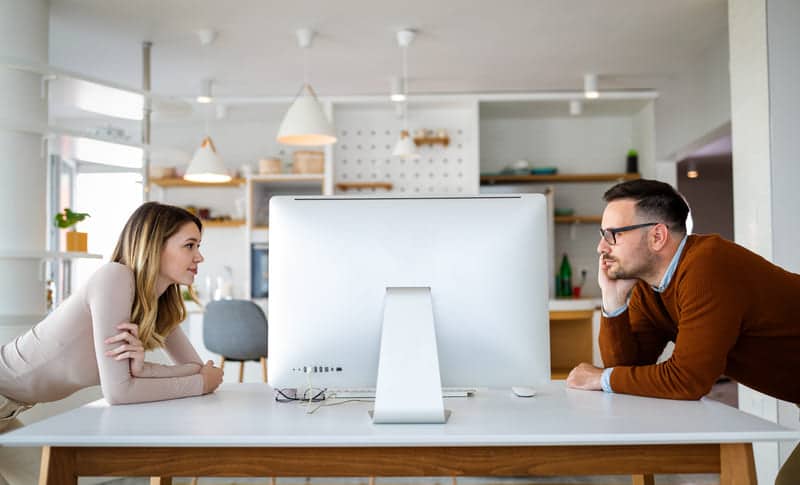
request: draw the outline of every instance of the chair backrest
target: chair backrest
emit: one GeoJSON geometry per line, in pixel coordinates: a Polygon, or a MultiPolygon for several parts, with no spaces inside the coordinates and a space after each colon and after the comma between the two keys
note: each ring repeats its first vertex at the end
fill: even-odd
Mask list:
{"type": "Polygon", "coordinates": [[[205,347],[210,351],[221,355],[229,360],[257,360],[267,356],[268,323],[264,313],[258,305],[248,300],[220,300],[207,303],[203,319],[203,338],[205,347]]]}

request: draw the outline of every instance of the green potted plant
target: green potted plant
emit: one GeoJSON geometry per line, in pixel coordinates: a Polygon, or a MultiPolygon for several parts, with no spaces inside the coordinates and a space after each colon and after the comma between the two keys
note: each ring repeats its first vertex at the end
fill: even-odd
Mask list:
{"type": "Polygon", "coordinates": [[[630,149],[627,154],[626,173],[638,173],[638,152],[634,149],[630,149]]]}
{"type": "Polygon", "coordinates": [[[66,229],[71,228],[71,231],[67,232],[66,237],[66,250],[70,252],[87,252],[88,248],[88,234],[83,232],[76,231],[75,225],[89,217],[89,213],[82,213],[74,212],[66,207],[63,212],[57,213],[54,218],[54,222],[56,226],[62,229],[66,229]]]}

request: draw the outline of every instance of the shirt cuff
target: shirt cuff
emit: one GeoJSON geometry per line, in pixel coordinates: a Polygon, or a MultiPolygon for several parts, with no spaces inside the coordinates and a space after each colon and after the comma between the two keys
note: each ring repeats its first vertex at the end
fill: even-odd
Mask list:
{"type": "Polygon", "coordinates": [[[613,389],[611,388],[610,379],[611,374],[615,368],[611,367],[612,368],[607,368],[602,372],[601,379],[601,386],[603,391],[609,393],[614,393],[613,389]]]}
{"type": "Polygon", "coordinates": [[[610,318],[616,317],[624,313],[628,308],[628,303],[626,302],[623,306],[611,312],[606,312],[604,308],[602,310],[603,317],[610,318]]]}

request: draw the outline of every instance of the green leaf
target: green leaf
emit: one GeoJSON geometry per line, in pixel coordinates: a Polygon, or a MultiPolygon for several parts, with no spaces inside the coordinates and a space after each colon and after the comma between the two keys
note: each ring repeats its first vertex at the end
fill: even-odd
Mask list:
{"type": "Polygon", "coordinates": [[[54,217],[54,224],[58,227],[64,229],[68,228],[84,220],[91,215],[87,213],[83,213],[73,212],[70,208],[65,208],[63,212],[57,213],[54,217]]]}

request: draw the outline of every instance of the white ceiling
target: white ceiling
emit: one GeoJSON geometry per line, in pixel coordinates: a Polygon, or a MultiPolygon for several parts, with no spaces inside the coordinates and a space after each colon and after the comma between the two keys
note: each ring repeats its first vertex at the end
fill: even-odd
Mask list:
{"type": "Polygon", "coordinates": [[[222,96],[294,96],[302,79],[302,51],[295,45],[294,29],[308,25],[319,32],[309,56],[312,82],[319,95],[386,94],[390,77],[400,73],[401,55],[393,33],[406,26],[420,30],[409,51],[410,86],[411,92],[440,93],[564,90],[582,88],[582,75],[588,71],[600,74],[600,89],[652,88],[685,72],[718,37],[727,35],[727,9],[725,0],[513,0],[403,1],[308,0],[286,1],[240,0],[233,2],[204,0],[51,0],[50,61],[52,65],[135,86],[141,86],[141,41],[152,40],[152,89],[159,94],[185,96],[197,95],[202,77],[215,78],[215,93],[222,96]],[[194,31],[206,27],[216,29],[220,34],[213,46],[201,47],[194,31]]]}

